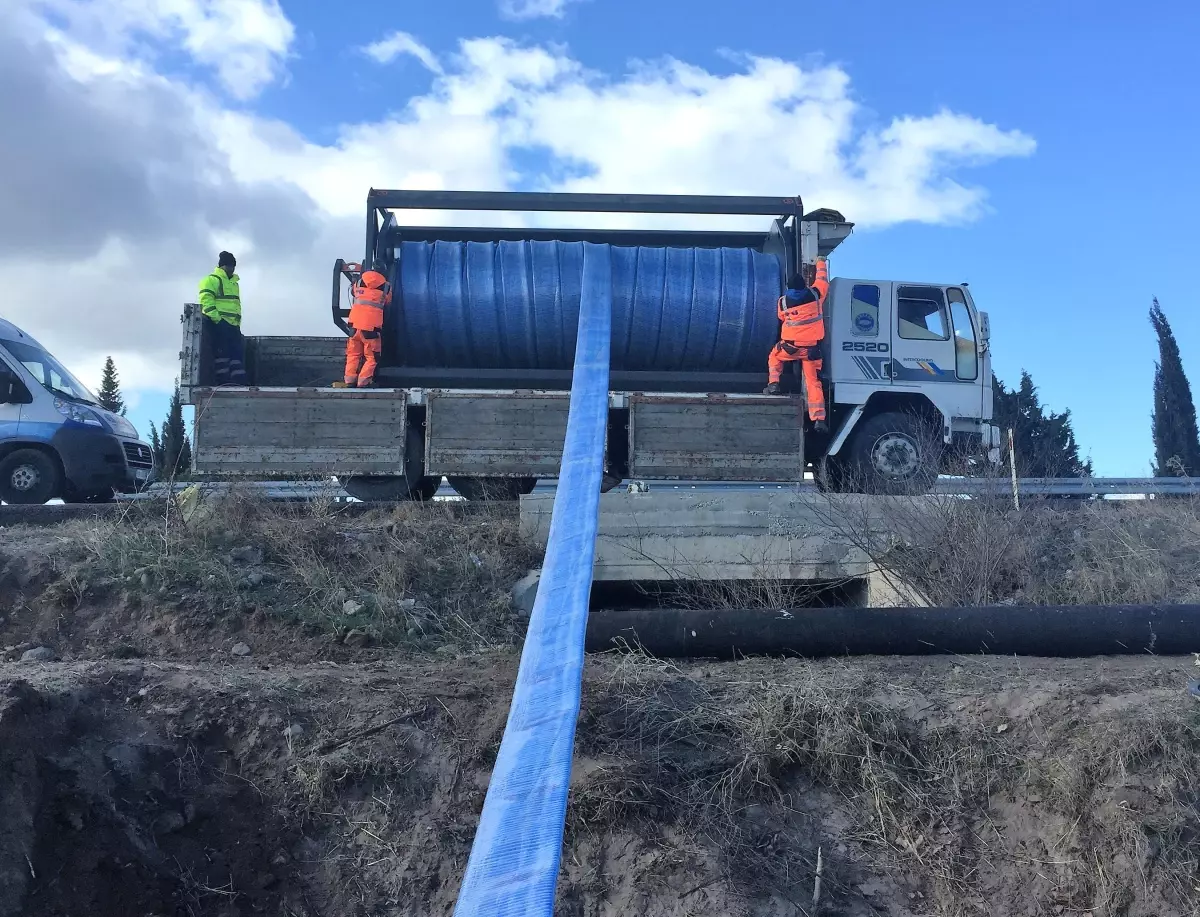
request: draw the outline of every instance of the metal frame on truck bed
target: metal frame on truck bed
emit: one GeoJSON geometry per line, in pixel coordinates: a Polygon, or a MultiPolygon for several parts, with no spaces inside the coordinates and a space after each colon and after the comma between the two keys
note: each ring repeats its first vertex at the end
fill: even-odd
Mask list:
{"type": "MultiPolygon", "coordinates": [[[[801,264],[813,264],[818,255],[827,256],[852,232],[853,226],[834,211],[820,211],[805,218],[801,197],[728,196],[372,190],[368,193],[365,262],[393,269],[395,249],[403,242],[445,242],[558,241],[669,248],[740,248],[775,254],[780,262],[780,285],[801,264]],[[403,224],[397,212],[414,210],[657,214],[775,217],[767,231],[735,231],[643,229],[631,230],[561,228],[416,226],[403,224]]],[[[433,367],[414,365],[392,340],[385,338],[383,360],[376,379],[389,386],[507,387],[570,390],[570,369],[501,369],[469,366],[433,367]]],[[[759,393],[763,386],[761,372],[714,372],[698,366],[687,371],[612,371],[609,386],[619,391],[759,393]]],[[[357,279],[360,264],[337,260],[333,275],[332,316],[335,326],[348,335],[348,306],[343,304],[343,285],[348,289],[357,279]]]]}
{"type": "MultiPolygon", "coordinates": [[[[942,442],[994,455],[1000,438],[992,425],[987,315],[977,312],[965,286],[838,280],[833,280],[826,308],[825,373],[831,431],[808,434],[800,399],[759,395],[765,380],[766,352],[761,372],[667,371],[612,371],[606,466],[609,485],[623,478],[759,481],[800,480],[810,463],[827,487],[892,492],[928,487],[943,460],[942,442]]],[[[206,369],[204,322],[196,307],[184,314],[183,395],[197,406],[196,470],[202,473],[340,475],[356,497],[391,499],[431,494],[444,474],[464,496],[514,497],[531,489],[538,478],[555,476],[560,461],[571,370],[411,365],[388,339],[376,378],[381,387],[365,393],[330,387],[341,371],[345,338],[258,337],[246,340],[250,387],[211,389],[206,369]]],[[[397,246],[407,242],[561,241],[661,247],[745,248],[777,256],[781,279],[806,270],[850,235],[854,225],[829,209],[804,215],[802,198],[372,190],[368,195],[365,252],[362,263],[335,262],[331,318],[344,335],[349,332],[342,291],[366,263],[392,271],[397,246]],[[409,226],[398,213],[417,210],[736,215],[772,217],[766,231],[409,226]]]]}

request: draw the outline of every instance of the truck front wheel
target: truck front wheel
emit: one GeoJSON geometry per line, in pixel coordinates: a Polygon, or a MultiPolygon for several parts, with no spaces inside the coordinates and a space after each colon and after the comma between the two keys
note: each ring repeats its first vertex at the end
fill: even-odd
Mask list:
{"type": "Polygon", "coordinates": [[[855,432],[850,449],[851,489],[871,494],[921,494],[929,492],[938,474],[941,444],[934,427],[918,415],[898,412],[888,412],[873,416],[863,422],[855,432]]]}
{"type": "Polygon", "coordinates": [[[0,499],[9,504],[34,505],[44,504],[60,494],[62,483],[62,476],[55,459],[36,449],[18,449],[0,461],[0,499]]]}

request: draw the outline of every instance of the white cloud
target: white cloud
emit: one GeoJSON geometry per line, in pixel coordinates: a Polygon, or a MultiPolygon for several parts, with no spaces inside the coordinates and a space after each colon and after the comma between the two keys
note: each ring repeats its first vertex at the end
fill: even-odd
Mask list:
{"type": "Polygon", "coordinates": [[[538,18],[563,18],[567,5],[580,0],[500,0],[499,9],[502,16],[512,20],[526,20],[538,18]]]}
{"type": "MultiPolygon", "coordinates": [[[[363,208],[368,187],[382,187],[786,195],[801,192],[808,207],[833,206],[861,226],[884,226],[906,221],[941,223],[974,219],[986,209],[986,190],[961,178],[962,170],[994,159],[1031,154],[1034,140],[961,113],[943,112],[873,124],[854,97],[847,74],[835,66],[810,68],[774,58],[748,58],[732,73],[715,73],[671,59],[611,76],[590,72],[564,52],[498,38],[469,39],[441,60],[432,87],[384,118],[341,125],[334,143],[316,143],[283,122],[232,109],[197,87],[155,73],[152,60],[130,44],[109,44],[85,23],[69,23],[48,46],[46,24],[0,18],[0,82],[13,90],[0,99],[0,121],[26,125],[0,143],[0,270],[19,276],[54,276],[68,303],[66,317],[30,312],[14,317],[88,379],[111,352],[129,390],[168,388],[177,371],[180,310],[223,247],[238,254],[249,334],[329,334],[329,266],[336,257],[361,257],[363,208]],[[88,136],[83,146],[60,140],[88,136]]],[[[97,0],[115,8],[207,10],[210,16],[245,4],[176,0],[97,0]]],[[[505,215],[408,214],[414,222],[513,220],[505,215]]],[[[595,216],[592,223],[631,225],[635,217],[595,216]]]]}
{"type": "Polygon", "coordinates": [[[386,37],[362,48],[363,52],[381,64],[386,64],[403,55],[409,55],[415,58],[427,69],[436,74],[443,74],[443,69],[435,54],[426,46],[409,33],[401,31],[395,31],[386,37]]]}
{"type": "Polygon", "coordinates": [[[294,39],[294,27],[276,0],[16,0],[37,9],[50,10],[67,23],[66,31],[86,46],[103,53],[154,58],[164,45],[179,46],[197,65],[214,70],[222,88],[239,100],[251,99],[282,74],[284,60],[294,39]]]}

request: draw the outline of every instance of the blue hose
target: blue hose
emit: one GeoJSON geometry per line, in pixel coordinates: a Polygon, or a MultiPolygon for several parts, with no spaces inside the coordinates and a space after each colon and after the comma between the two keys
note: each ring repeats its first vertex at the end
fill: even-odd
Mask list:
{"type": "MultiPolygon", "coordinates": [[[[487,369],[570,369],[580,308],[585,243],[515,241],[494,243],[404,242],[396,249],[399,261],[387,326],[405,365],[487,369]]],[[[699,249],[612,246],[611,367],[619,371],[665,371],[762,372],[777,335],[776,301],[781,291],[780,263],[775,256],[739,248],[699,249]]]]}
{"type": "Polygon", "coordinates": [[[523,650],[508,719],[454,913],[456,917],[551,917],[561,852],[576,725],[580,704],[584,646],[592,577],[607,418],[614,266],[610,246],[581,243],[578,325],[569,413],[560,477],[552,513],[547,552],[523,650]]]}

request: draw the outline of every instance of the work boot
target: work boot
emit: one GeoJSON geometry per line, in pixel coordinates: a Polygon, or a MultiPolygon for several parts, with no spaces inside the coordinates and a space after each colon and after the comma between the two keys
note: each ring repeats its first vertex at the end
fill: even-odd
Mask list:
{"type": "Polygon", "coordinates": [[[781,388],[780,383],[774,382],[770,382],[763,391],[763,394],[771,396],[781,395],[781,388]]]}
{"type": "Polygon", "coordinates": [[[814,422],[813,428],[814,432],[823,433],[828,433],[829,428],[826,420],[822,419],[814,422]]]}

